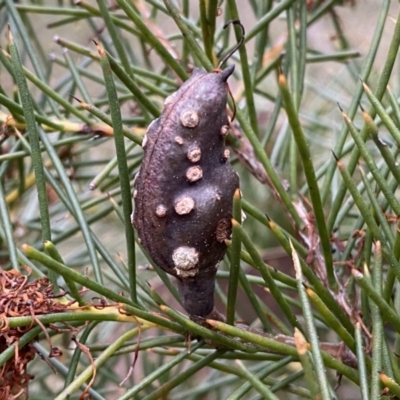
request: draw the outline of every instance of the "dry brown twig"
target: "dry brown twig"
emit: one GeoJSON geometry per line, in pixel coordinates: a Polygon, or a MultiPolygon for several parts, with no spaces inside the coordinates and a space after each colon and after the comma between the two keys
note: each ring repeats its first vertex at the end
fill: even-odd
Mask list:
{"type": "Polygon", "coordinates": [[[26,268],[27,274],[24,275],[15,270],[5,271],[0,268],[0,353],[11,346],[15,346],[15,353],[14,358],[6,362],[0,369],[0,399],[10,399],[27,397],[27,390],[29,381],[33,378],[27,371],[27,364],[35,357],[36,351],[29,343],[21,348],[19,346],[19,338],[33,327],[34,322],[41,327],[47,338],[50,344],[50,356],[56,356],[60,354],[57,348],[51,346],[50,338],[43,324],[37,319],[36,315],[61,312],[68,308],[72,303],[60,303],[57,299],[64,296],[66,293],[54,294],[52,286],[49,282],[48,278],[44,278],[28,281],[30,270],[26,268]],[[20,317],[23,316],[32,316],[32,323],[26,327],[10,328],[8,321],[8,317],[20,317]]]}

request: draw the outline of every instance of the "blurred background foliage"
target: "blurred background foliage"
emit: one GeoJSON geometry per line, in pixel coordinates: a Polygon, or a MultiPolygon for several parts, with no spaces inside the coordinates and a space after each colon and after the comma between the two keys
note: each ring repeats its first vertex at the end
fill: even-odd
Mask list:
{"type": "Polygon", "coordinates": [[[24,1],[0,0],[0,263],[1,269],[0,398],[61,399],[244,399],[371,399],[400,397],[399,341],[400,325],[400,245],[398,188],[400,173],[397,159],[400,143],[399,66],[396,61],[400,40],[399,3],[386,0],[245,0],[172,0],[24,1]],[[211,72],[241,37],[240,26],[222,27],[231,19],[240,19],[246,31],[245,42],[227,63],[237,66],[228,84],[238,111],[227,140],[232,162],[240,177],[243,198],[235,200],[234,215],[236,222],[226,257],[219,268],[216,290],[217,308],[228,315],[228,324],[210,321],[213,331],[189,320],[181,308],[173,281],[147,259],[135,239],[129,216],[132,211],[131,186],[142,159],[141,141],[150,122],[161,114],[164,99],[178,88],[196,65],[211,72]]]}

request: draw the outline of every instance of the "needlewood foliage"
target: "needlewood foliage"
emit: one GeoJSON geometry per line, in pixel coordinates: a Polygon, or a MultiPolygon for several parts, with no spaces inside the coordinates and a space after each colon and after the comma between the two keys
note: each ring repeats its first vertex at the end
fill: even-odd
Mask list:
{"type": "Polygon", "coordinates": [[[0,399],[22,396],[41,399],[191,400],[286,399],[355,399],[400,398],[400,284],[399,173],[400,125],[398,53],[400,45],[400,6],[394,1],[334,1],[136,0],[58,1],[55,8],[49,2],[0,0],[0,399]]]}

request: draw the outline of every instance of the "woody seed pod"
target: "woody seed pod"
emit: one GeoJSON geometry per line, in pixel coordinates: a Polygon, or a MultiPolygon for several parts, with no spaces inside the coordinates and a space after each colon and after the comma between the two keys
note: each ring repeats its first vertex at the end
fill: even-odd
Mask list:
{"type": "Polygon", "coordinates": [[[227,80],[234,70],[234,65],[224,70],[207,73],[200,69],[195,69],[190,79],[185,82],[180,89],[166,100],[162,115],[149,126],[142,165],[134,186],[136,192],[135,201],[134,223],[143,246],[156,264],[168,273],[177,278],[180,295],[185,309],[192,316],[206,317],[214,310],[214,289],[216,270],[226,251],[224,240],[231,236],[231,215],[233,194],[239,186],[238,176],[222,155],[226,155],[224,140],[229,124],[226,111],[227,93],[227,80]]]}

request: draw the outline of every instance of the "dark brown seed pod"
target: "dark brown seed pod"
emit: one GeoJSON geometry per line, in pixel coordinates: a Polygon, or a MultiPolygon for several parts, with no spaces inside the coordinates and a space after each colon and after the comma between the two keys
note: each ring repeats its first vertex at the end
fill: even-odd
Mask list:
{"type": "Polygon", "coordinates": [[[214,305],[214,284],[217,267],[226,250],[224,240],[231,236],[231,215],[233,194],[239,186],[239,177],[227,161],[224,139],[229,125],[226,109],[227,95],[227,80],[234,70],[234,65],[224,70],[207,73],[200,69],[195,69],[190,79],[183,84],[181,88],[166,99],[162,116],[151,123],[147,131],[142,165],[134,186],[135,196],[134,224],[142,244],[155,263],[165,271],[177,278],[179,290],[184,307],[190,315],[204,317],[212,312],[214,305]]]}

